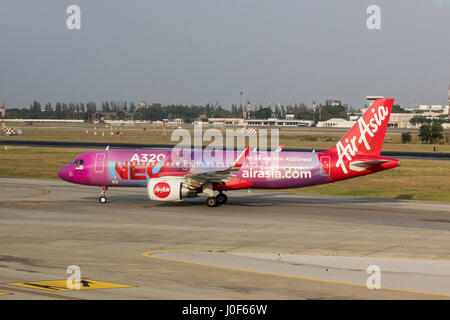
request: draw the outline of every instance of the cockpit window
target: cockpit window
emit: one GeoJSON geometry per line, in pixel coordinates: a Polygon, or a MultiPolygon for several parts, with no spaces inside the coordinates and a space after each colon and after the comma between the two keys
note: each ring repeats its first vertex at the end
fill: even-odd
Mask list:
{"type": "Polygon", "coordinates": [[[83,165],[84,164],[84,160],[82,159],[76,159],[72,162],[75,164],[78,164],[83,165]]]}

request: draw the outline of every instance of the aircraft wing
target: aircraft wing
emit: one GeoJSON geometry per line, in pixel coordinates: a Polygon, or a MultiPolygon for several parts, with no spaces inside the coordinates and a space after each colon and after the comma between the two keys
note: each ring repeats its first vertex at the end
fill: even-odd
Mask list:
{"type": "Polygon", "coordinates": [[[189,174],[182,176],[182,179],[188,188],[198,188],[208,182],[217,183],[227,182],[231,178],[236,176],[232,173],[235,171],[239,171],[244,163],[249,153],[249,147],[247,147],[238,157],[233,164],[228,168],[224,170],[216,171],[210,171],[192,174],[189,174]]]}

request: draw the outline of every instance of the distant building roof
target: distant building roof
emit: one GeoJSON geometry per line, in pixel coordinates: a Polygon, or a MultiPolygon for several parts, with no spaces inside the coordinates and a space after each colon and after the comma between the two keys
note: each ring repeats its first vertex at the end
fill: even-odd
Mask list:
{"type": "Polygon", "coordinates": [[[330,127],[345,128],[349,128],[353,126],[356,122],[357,121],[350,121],[340,118],[334,118],[324,121],[320,121],[317,123],[317,127],[330,127]]]}

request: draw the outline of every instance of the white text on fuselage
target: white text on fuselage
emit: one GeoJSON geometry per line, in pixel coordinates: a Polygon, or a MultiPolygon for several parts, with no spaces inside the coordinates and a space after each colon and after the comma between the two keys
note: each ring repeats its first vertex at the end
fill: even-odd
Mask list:
{"type": "Polygon", "coordinates": [[[346,175],[349,171],[344,162],[344,156],[349,162],[355,156],[361,143],[364,143],[366,150],[371,150],[371,148],[366,135],[369,135],[369,137],[373,137],[378,130],[382,123],[386,118],[389,113],[389,109],[383,106],[379,106],[377,112],[372,107],[372,117],[366,124],[362,116],[358,119],[359,137],[354,136],[349,140],[347,137],[345,140],[346,146],[343,145],[342,140],[337,143],[336,147],[338,155],[338,159],[336,163],[336,167],[340,167],[346,175]]]}
{"type": "Polygon", "coordinates": [[[311,179],[312,177],[311,171],[309,170],[288,169],[280,170],[272,168],[267,169],[249,168],[242,168],[242,178],[248,178],[271,179],[311,179]]]}

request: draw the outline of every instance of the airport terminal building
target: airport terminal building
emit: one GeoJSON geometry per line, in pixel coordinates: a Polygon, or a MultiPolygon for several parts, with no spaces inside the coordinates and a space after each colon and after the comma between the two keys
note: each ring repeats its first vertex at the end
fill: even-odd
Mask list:
{"type": "Polygon", "coordinates": [[[210,125],[219,127],[222,126],[253,126],[257,127],[266,126],[289,126],[293,127],[300,126],[309,126],[314,122],[310,120],[286,119],[279,119],[275,118],[263,119],[248,119],[248,120],[240,118],[209,118],[208,122],[210,125]]]}

